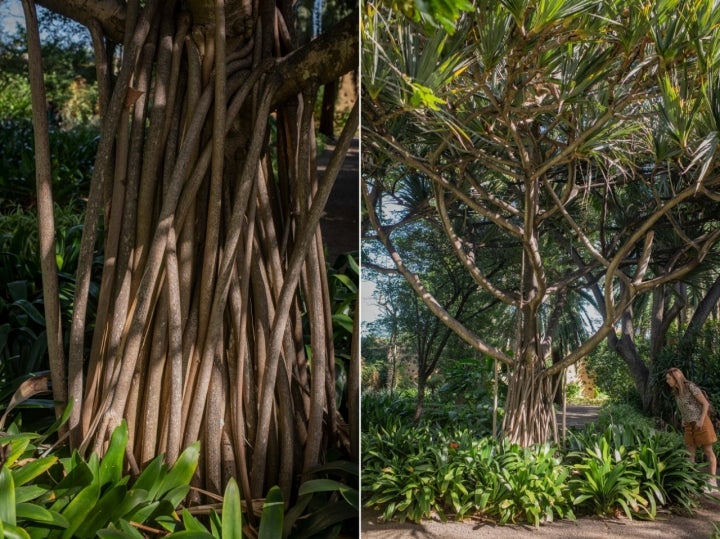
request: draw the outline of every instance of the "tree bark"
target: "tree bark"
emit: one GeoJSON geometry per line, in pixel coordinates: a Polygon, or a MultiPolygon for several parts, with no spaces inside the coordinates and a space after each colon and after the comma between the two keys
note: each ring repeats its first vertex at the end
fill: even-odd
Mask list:
{"type": "Polygon", "coordinates": [[[60,313],[56,255],[54,210],[46,96],[43,74],[40,38],[35,7],[31,0],[23,0],[22,4],[25,16],[27,32],[29,77],[31,89],[35,151],[36,179],[38,226],[46,331],[53,396],[57,417],[61,415],[63,410],[68,403],[67,380],[60,313]]]}
{"type": "Polygon", "coordinates": [[[57,386],[69,388],[78,405],[70,419],[71,447],[102,453],[113,428],[125,419],[129,429],[128,455],[135,471],[161,451],[171,463],[185,446],[200,439],[204,454],[195,484],[219,494],[230,476],[237,476],[246,502],[264,495],[271,484],[279,484],[288,502],[297,494],[299,478],[322,463],[330,448],[357,454],[339,431],[346,422],[335,407],[335,364],[326,270],[318,222],[358,125],[359,105],[352,110],[321,181],[317,183],[314,141],[314,88],[358,67],[357,13],[303,48],[292,45],[288,25],[274,3],[192,1],[182,6],[173,0],[122,3],[48,0],[47,7],[92,26],[93,47],[99,55],[114,42],[123,42],[123,54],[114,87],[108,74],[114,60],[98,56],[103,115],[99,148],[89,194],[80,257],[70,345],[69,382],[57,386]],[[89,290],[98,220],[104,210],[105,255],[96,323],[89,358],[85,358],[89,290]],[[291,112],[302,102],[306,111],[302,118],[291,112]],[[303,331],[310,335],[308,356],[303,331]]]}
{"type": "Polygon", "coordinates": [[[715,311],[720,301],[720,276],[718,276],[706,293],[696,308],[683,336],[680,346],[681,349],[685,349],[693,344],[693,342],[697,337],[699,330],[715,311]]]}

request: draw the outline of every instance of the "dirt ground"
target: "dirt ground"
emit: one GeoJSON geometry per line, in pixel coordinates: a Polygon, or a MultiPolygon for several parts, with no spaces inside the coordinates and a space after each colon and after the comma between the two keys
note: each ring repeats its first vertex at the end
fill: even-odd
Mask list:
{"type": "Polygon", "coordinates": [[[565,520],[543,525],[538,528],[527,525],[515,525],[497,526],[492,523],[469,519],[462,522],[442,522],[438,520],[423,521],[421,524],[379,523],[377,513],[363,511],[361,518],[361,539],[453,539],[474,538],[517,539],[529,538],[570,539],[649,538],[678,539],[710,539],[715,531],[720,529],[720,500],[702,499],[694,515],[690,517],[662,511],[654,521],[630,520],[625,517],[617,518],[599,518],[587,517],[574,520],[565,520]]]}

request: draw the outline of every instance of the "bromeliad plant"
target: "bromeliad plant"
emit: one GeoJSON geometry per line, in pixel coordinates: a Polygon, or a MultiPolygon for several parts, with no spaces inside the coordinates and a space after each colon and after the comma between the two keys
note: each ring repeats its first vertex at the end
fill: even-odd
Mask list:
{"type": "MultiPolygon", "coordinates": [[[[243,512],[255,511],[254,507],[243,507],[237,482],[230,478],[221,505],[209,507],[207,518],[202,520],[180,505],[187,495],[199,461],[200,445],[197,441],[185,449],[172,466],[168,466],[161,455],[152,460],[135,480],[126,474],[125,456],[129,433],[124,421],[114,431],[104,457],[100,459],[94,454],[84,460],[77,451],[64,459],[50,449],[43,452],[46,440],[64,424],[70,412],[70,407],[44,434],[21,432],[16,422],[0,435],[0,537],[24,538],[110,538],[143,539],[149,537],[239,539],[243,537],[243,512]]],[[[312,475],[301,487],[297,504],[286,515],[283,496],[279,487],[272,487],[262,505],[259,522],[252,522],[250,535],[259,539],[326,537],[336,536],[346,521],[358,513],[358,491],[348,485],[356,481],[358,471],[346,463],[339,462],[314,469],[312,475]]]]}
{"type": "MultiPolygon", "coordinates": [[[[205,524],[184,508],[179,519],[176,513],[177,505],[185,498],[199,458],[199,443],[193,444],[184,451],[171,468],[164,464],[162,455],[155,458],[134,482],[121,471],[125,469],[123,458],[129,432],[124,422],[114,431],[106,456],[99,460],[94,454],[86,461],[76,451],[70,458],[61,458],[56,454],[39,454],[46,440],[66,418],[68,412],[45,434],[21,433],[15,423],[0,438],[0,537],[119,537],[141,539],[151,532],[158,536],[191,537],[239,538],[243,520],[237,484],[233,478],[228,482],[219,516],[211,507],[205,524]]],[[[301,485],[295,506],[284,514],[285,505],[279,488],[273,487],[264,502],[259,527],[251,536],[260,539],[334,537],[350,522],[356,520],[359,512],[359,495],[356,488],[358,471],[352,463],[339,461],[312,470],[312,476],[301,485]]]]}
{"type": "Polygon", "coordinates": [[[680,438],[676,435],[644,428],[628,428],[612,425],[599,434],[589,430],[575,433],[568,439],[569,451],[565,453],[551,443],[528,448],[487,438],[478,438],[475,432],[442,430],[425,425],[408,427],[396,420],[365,433],[363,439],[363,485],[366,506],[381,510],[383,518],[418,521],[434,513],[444,519],[452,516],[457,520],[473,515],[491,519],[501,524],[524,521],[536,525],[559,518],[575,519],[575,511],[611,516],[621,512],[632,518],[655,518],[658,507],[671,505],[691,511],[702,493],[703,475],[687,458],[680,438]]]}
{"type": "Polygon", "coordinates": [[[570,483],[577,501],[598,514],[611,514],[621,508],[628,515],[650,518],[654,518],[658,506],[671,505],[690,511],[696,505],[704,484],[703,475],[695,464],[690,462],[685,452],[681,438],[674,433],[661,432],[643,425],[636,427],[609,424],[599,435],[589,430],[573,434],[568,441],[570,449],[566,461],[573,466],[575,476],[570,483]]]}
{"type": "Polygon", "coordinates": [[[574,503],[580,506],[588,507],[596,514],[601,515],[614,514],[620,506],[628,518],[644,509],[652,519],[655,515],[655,506],[640,494],[640,479],[638,471],[632,465],[634,454],[629,452],[623,447],[613,449],[606,438],[602,437],[592,448],[588,448],[584,454],[572,455],[582,461],[574,467],[573,473],[577,476],[569,482],[574,495],[574,503]]]}
{"type": "Polygon", "coordinates": [[[574,518],[566,480],[568,472],[556,455],[557,449],[550,445],[533,448],[522,448],[516,444],[501,443],[488,438],[476,439],[471,431],[459,431],[449,435],[423,427],[406,427],[395,424],[395,428],[364,437],[363,469],[364,487],[369,496],[365,505],[383,509],[383,518],[417,521],[428,517],[434,512],[444,519],[449,513],[459,520],[470,514],[480,514],[497,520],[502,524],[524,520],[536,525],[559,518],[574,518]]]}
{"type": "MultiPolygon", "coordinates": [[[[6,536],[59,538],[64,537],[95,538],[111,525],[127,534],[132,535],[128,530],[132,525],[155,526],[164,518],[171,518],[176,508],[189,492],[189,483],[196,469],[199,456],[199,443],[191,444],[169,468],[163,461],[163,456],[156,457],[131,484],[130,476],[124,474],[125,466],[124,458],[128,437],[127,425],[123,422],[113,433],[106,453],[101,461],[94,453],[87,461],[76,452],[66,459],[53,454],[38,456],[40,445],[48,436],[31,433],[21,433],[14,423],[0,439],[5,458],[0,471],[0,525],[6,536]]],[[[60,420],[48,432],[53,432],[61,424],[60,420]]],[[[69,407],[63,419],[69,414],[69,407]]]]}

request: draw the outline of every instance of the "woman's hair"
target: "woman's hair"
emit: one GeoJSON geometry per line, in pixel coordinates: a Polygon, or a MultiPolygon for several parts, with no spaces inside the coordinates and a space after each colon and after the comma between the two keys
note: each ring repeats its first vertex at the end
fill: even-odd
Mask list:
{"type": "Polygon", "coordinates": [[[672,388],[673,394],[684,394],[687,386],[688,381],[681,370],[675,367],[671,367],[666,373],[673,377],[677,384],[672,388]]]}

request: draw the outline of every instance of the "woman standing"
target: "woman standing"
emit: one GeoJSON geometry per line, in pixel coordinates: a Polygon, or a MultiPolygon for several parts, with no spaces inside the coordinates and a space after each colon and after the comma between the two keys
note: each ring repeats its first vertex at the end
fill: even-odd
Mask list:
{"type": "Polygon", "coordinates": [[[689,453],[691,462],[695,461],[696,447],[701,446],[708,463],[708,471],[711,476],[710,485],[713,489],[717,488],[717,481],[716,476],[717,461],[712,444],[718,439],[709,416],[710,404],[700,388],[692,382],[686,379],[683,373],[677,368],[672,368],[667,371],[666,382],[672,389],[681,417],[684,434],[685,446],[689,453]]]}

